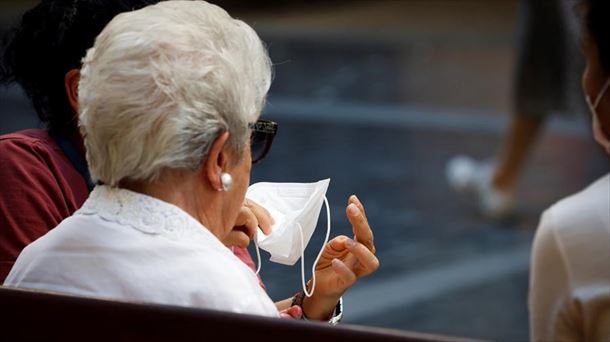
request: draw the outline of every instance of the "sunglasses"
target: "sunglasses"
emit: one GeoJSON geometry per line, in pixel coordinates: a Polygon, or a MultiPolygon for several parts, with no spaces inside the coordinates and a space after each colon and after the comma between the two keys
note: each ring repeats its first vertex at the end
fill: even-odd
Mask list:
{"type": "Polygon", "coordinates": [[[265,120],[259,120],[248,125],[252,131],[251,138],[251,149],[252,163],[254,164],[265,158],[271,147],[274,138],[277,132],[278,126],[276,122],[265,120]]]}

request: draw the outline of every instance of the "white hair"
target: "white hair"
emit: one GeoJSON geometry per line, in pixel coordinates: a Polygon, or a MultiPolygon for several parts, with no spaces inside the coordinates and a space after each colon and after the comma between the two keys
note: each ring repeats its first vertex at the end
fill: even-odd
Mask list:
{"type": "Polygon", "coordinates": [[[242,21],[234,19],[221,8],[203,1],[167,1],[135,11],[121,14],[114,18],[97,38],[94,47],[90,49],[84,59],[79,86],[80,125],[84,138],[92,179],[114,187],[125,179],[151,181],[157,178],[162,170],[168,168],[198,170],[219,134],[226,131],[230,133],[229,145],[241,156],[249,136],[248,123],[256,121],[264,106],[265,98],[271,84],[271,64],[266,49],[254,30],[242,21]]]}

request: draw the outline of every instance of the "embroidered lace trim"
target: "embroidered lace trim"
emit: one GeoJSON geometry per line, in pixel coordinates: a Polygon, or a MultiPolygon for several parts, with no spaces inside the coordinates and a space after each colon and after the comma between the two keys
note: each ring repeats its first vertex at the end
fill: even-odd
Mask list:
{"type": "Polygon", "coordinates": [[[82,207],[74,215],[96,215],[107,221],[129,226],[146,234],[158,234],[169,235],[177,238],[185,235],[200,234],[212,234],[206,228],[181,209],[173,205],[152,197],[127,190],[105,186],[97,186],[92,192],[82,207]]]}

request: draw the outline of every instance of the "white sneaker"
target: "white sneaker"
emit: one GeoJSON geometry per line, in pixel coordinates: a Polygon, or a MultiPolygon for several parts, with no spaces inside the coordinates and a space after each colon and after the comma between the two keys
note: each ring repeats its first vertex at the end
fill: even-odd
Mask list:
{"type": "Polygon", "coordinates": [[[513,213],[514,207],[514,197],[512,192],[500,191],[492,187],[493,165],[489,162],[479,162],[469,157],[460,155],[452,158],[446,165],[446,175],[449,185],[459,193],[470,194],[475,196],[478,202],[478,207],[482,214],[490,218],[497,219],[506,217],[513,213]]]}

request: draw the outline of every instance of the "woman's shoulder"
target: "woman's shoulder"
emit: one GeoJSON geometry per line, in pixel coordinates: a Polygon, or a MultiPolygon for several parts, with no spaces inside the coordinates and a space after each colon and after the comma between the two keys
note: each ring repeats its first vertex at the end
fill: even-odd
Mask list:
{"type": "Polygon", "coordinates": [[[43,129],[28,129],[24,130],[0,135],[0,144],[5,145],[11,144],[23,147],[33,146],[31,147],[41,147],[56,148],[57,146],[53,139],[50,135],[49,132],[43,129]]]}
{"type": "Polygon", "coordinates": [[[610,175],[606,175],[593,183],[583,190],[558,202],[545,211],[539,225],[534,244],[534,256],[549,250],[555,250],[559,253],[571,279],[572,286],[578,287],[598,280],[608,284],[610,274],[610,246],[608,242],[610,238],[610,175]]]}
{"type": "Polygon", "coordinates": [[[42,175],[46,176],[52,169],[51,165],[57,164],[62,165],[70,162],[65,157],[61,149],[56,142],[47,131],[40,129],[30,129],[22,131],[0,135],[0,163],[4,166],[1,171],[4,179],[9,175],[26,172],[29,175],[42,175]]]}
{"type": "Polygon", "coordinates": [[[552,222],[552,226],[561,236],[561,232],[572,231],[578,231],[578,234],[583,234],[588,231],[606,234],[610,234],[610,174],[607,174],[591,184],[581,191],[565,198],[559,201],[545,211],[543,218],[546,217],[552,222]]]}

